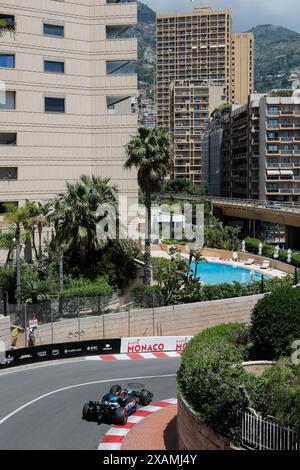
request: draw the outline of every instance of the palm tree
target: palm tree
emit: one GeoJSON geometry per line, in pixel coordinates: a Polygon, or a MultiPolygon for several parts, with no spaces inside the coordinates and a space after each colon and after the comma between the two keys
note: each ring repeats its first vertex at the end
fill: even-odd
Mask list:
{"type": "MultiPolygon", "coordinates": [[[[97,231],[97,227],[99,223],[104,217],[97,214],[98,207],[102,204],[108,204],[112,206],[116,209],[117,203],[117,188],[109,183],[111,179],[84,175],[75,184],[67,183],[67,192],[58,195],[54,202],[50,217],[54,224],[55,230],[55,244],[57,249],[69,252],[74,257],[79,258],[79,262],[80,268],[84,270],[88,263],[90,254],[104,246],[104,242],[99,237],[97,231]]],[[[112,238],[114,234],[107,233],[107,238],[112,238]]]]}
{"type": "MultiPolygon", "coordinates": [[[[5,204],[6,213],[4,217],[4,222],[8,224],[13,229],[14,233],[15,242],[16,250],[16,268],[17,306],[17,311],[20,312],[20,289],[21,283],[20,260],[20,252],[21,234],[27,243],[29,238],[30,240],[30,235],[28,231],[28,227],[30,222],[30,212],[32,209],[32,203],[26,202],[25,206],[19,207],[12,203],[5,204]]],[[[31,251],[31,245],[30,248],[31,251]]]]}
{"type": "Polygon", "coordinates": [[[206,258],[204,257],[200,251],[194,251],[192,257],[194,259],[195,263],[195,269],[194,278],[196,281],[198,272],[198,267],[201,261],[203,261],[208,262],[206,258]]]}
{"type": "Polygon", "coordinates": [[[41,202],[33,203],[32,209],[30,213],[31,217],[30,223],[30,227],[32,235],[32,243],[35,253],[37,260],[40,260],[42,256],[42,239],[43,229],[50,224],[49,217],[50,211],[52,207],[52,203],[50,201],[41,202]],[[36,229],[38,232],[38,239],[39,237],[38,245],[38,249],[37,251],[35,240],[35,233],[36,229]]]}
{"type": "Polygon", "coordinates": [[[175,149],[171,134],[165,129],[139,127],[137,135],[132,137],[126,148],[128,158],[125,164],[126,169],[136,168],[138,173],[137,177],[139,186],[145,198],[146,218],[145,250],[144,257],[144,284],[148,286],[151,282],[151,267],[150,263],[151,253],[151,195],[159,190],[161,183],[171,170],[173,162],[174,149],[175,149]]]}

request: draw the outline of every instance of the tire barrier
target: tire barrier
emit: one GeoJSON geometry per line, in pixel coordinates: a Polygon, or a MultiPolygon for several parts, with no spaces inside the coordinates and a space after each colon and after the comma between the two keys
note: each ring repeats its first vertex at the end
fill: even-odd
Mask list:
{"type": "Polygon", "coordinates": [[[121,338],[116,339],[105,339],[99,340],[81,341],[43,345],[11,350],[7,351],[5,353],[0,354],[0,370],[16,366],[38,362],[42,362],[51,360],[72,358],[77,357],[93,355],[120,354],[121,348],[121,338]]]}

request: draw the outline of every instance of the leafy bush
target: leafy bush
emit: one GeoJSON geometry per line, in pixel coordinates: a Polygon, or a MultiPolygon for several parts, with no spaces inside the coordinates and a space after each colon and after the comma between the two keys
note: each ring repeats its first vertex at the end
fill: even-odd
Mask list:
{"type": "MultiPolygon", "coordinates": [[[[255,238],[249,237],[245,239],[246,245],[246,250],[251,253],[258,254],[259,250],[259,246],[260,240],[255,238]]],[[[274,246],[262,242],[262,255],[269,258],[273,258],[274,252],[274,246]]],[[[291,262],[292,265],[300,269],[300,254],[296,253],[292,253],[291,262]]],[[[281,249],[279,253],[279,261],[287,263],[288,254],[286,249],[281,249]]]]}
{"type": "Polygon", "coordinates": [[[270,415],[274,416],[279,423],[284,426],[291,426],[296,432],[300,434],[300,365],[292,365],[287,357],[280,360],[273,366],[269,369],[265,371],[262,377],[264,384],[262,399],[265,404],[265,412],[270,415]]]}
{"type": "Polygon", "coordinates": [[[238,324],[229,324],[207,329],[192,339],[184,352],[181,365],[177,375],[178,389],[201,419],[202,419],[216,431],[231,438],[234,437],[237,423],[237,411],[245,409],[248,405],[247,397],[240,391],[246,389],[248,395],[259,395],[256,391],[261,385],[259,379],[249,374],[239,365],[247,356],[248,330],[246,326],[238,324]]]}
{"type": "MultiPolygon", "coordinates": [[[[261,293],[261,282],[259,281],[252,282],[248,284],[242,284],[237,282],[230,284],[227,283],[218,285],[201,285],[198,281],[194,281],[185,286],[184,288],[176,289],[171,299],[171,303],[177,304],[198,302],[240,297],[254,295],[261,293]]],[[[290,276],[286,276],[282,278],[271,278],[264,281],[264,292],[272,292],[282,287],[289,287],[293,285],[293,278],[290,276]]]]}
{"type": "Polygon", "coordinates": [[[130,293],[131,299],[135,305],[143,308],[147,308],[160,307],[165,305],[165,300],[161,288],[158,286],[152,286],[138,285],[132,289],[130,293]]]}
{"type": "Polygon", "coordinates": [[[300,338],[300,289],[285,287],[276,290],[270,294],[259,300],[254,309],[251,319],[251,336],[256,347],[265,359],[277,357],[290,354],[291,350],[291,345],[293,341],[300,338]]]}
{"type": "Polygon", "coordinates": [[[70,281],[67,289],[66,289],[60,294],[61,298],[82,297],[105,296],[109,296],[113,293],[113,289],[103,277],[98,277],[95,281],[91,281],[87,279],[83,278],[75,279],[70,281]]]}

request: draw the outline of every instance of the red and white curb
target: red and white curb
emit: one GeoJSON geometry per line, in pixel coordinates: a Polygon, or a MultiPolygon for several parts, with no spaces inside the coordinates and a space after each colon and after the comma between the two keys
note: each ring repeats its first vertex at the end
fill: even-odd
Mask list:
{"type": "Polygon", "coordinates": [[[109,430],[103,437],[98,447],[98,450],[121,450],[122,442],[133,427],[147,417],[158,411],[159,411],[168,406],[177,404],[177,399],[173,398],[157,402],[151,405],[138,409],[133,415],[129,416],[127,424],[123,425],[116,425],[112,426],[109,430]]]}
{"type": "Polygon", "coordinates": [[[156,359],[178,357],[182,355],[181,351],[178,352],[172,351],[170,352],[161,352],[143,353],[139,353],[117,354],[111,354],[95,356],[86,356],[85,359],[92,361],[101,361],[124,360],[135,360],[152,359],[156,359]]]}

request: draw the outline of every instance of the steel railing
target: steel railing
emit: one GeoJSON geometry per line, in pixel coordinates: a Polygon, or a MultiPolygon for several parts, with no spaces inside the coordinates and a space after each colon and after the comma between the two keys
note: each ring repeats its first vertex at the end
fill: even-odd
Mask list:
{"type": "Polygon", "coordinates": [[[270,419],[263,419],[262,417],[258,416],[252,412],[244,412],[238,411],[238,438],[240,446],[253,450],[300,450],[300,435],[288,427],[284,427],[270,419]]]}

